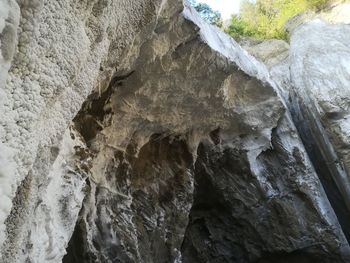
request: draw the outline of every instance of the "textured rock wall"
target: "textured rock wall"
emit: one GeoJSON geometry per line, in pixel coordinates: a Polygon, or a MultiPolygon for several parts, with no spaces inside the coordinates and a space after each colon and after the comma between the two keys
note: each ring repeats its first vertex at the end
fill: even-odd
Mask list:
{"type": "MultiPolygon", "coordinates": [[[[2,1],[0,4],[1,9],[0,14],[0,49],[1,47],[0,57],[0,112],[4,112],[6,103],[4,87],[7,77],[8,71],[10,67],[16,45],[17,37],[17,31],[19,20],[19,9],[17,3],[14,1],[2,1]]],[[[14,151],[0,141],[0,182],[1,188],[0,197],[2,201],[0,207],[0,244],[2,243],[5,237],[5,227],[3,224],[11,209],[11,202],[12,183],[11,176],[16,168],[15,164],[13,160],[14,151]]],[[[0,134],[4,134],[4,126],[0,124],[0,134]]]]}
{"type": "MultiPolygon", "coordinates": [[[[266,50],[271,44],[259,43],[260,47],[248,50],[267,64],[260,63],[223,32],[203,22],[190,7],[183,7],[182,1],[119,1],[105,0],[83,1],[19,1],[1,0],[0,25],[1,60],[0,83],[1,96],[0,107],[3,117],[0,121],[0,198],[0,248],[1,262],[133,262],[348,262],[350,257],[350,249],[344,234],[344,225],[330,203],[319,179],[320,175],[314,168],[294,125],[283,100],[299,87],[314,88],[309,82],[297,83],[301,60],[305,55],[303,48],[292,42],[290,57],[287,44],[279,42],[277,55],[266,50]]],[[[339,29],[336,46],[341,47],[343,30],[339,29]]],[[[337,85],[346,84],[345,70],[337,85]]],[[[324,126],[329,134],[339,126],[324,126]]],[[[330,137],[339,155],[338,144],[330,137]]],[[[295,39],[304,38],[296,30],[295,39]]]]}
{"type": "Polygon", "coordinates": [[[287,25],[290,32],[290,53],[274,47],[289,46],[275,40],[258,44],[247,41],[243,45],[257,57],[269,66],[272,77],[279,85],[298,130],[303,140],[306,149],[336,213],[343,230],[349,240],[350,234],[350,229],[348,221],[350,215],[349,196],[349,156],[348,128],[349,122],[347,117],[349,100],[347,96],[349,83],[348,68],[349,45],[348,41],[349,17],[346,13],[349,7],[347,3],[316,15],[309,14],[308,18],[309,22],[305,22],[305,15],[294,18],[287,25]],[[283,59],[285,53],[290,54],[283,59]]]}
{"type": "MultiPolygon", "coordinates": [[[[18,261],[23,262],[29,252],[20,248],[40,245],[38,241],[31,235],[32,226],[38,219],[36,213],[38,206],[44,206],[36,193],[44,191],[43,186],[49,185],[49,175],[58,153],[64,133],[86,98],[95,88],[108,81],[117,64],[122,62],[123,54],[141,28],[145,29],[155,21],[161,2],[154,1],[16,1],[3,0],[0,7],[10,7],[0,10],[8,28],[13,28],[12,35],[17,28],[18,42],[10,40],[11,34],[2,33],[1,46],[8,54],[2,68],[8,69],[11,58],[10,50],[16,50],[7,78],[7,84],[1,86],[1,106],[2,112],[0,137],[4,146],[1,146],[2,152],[12,153],[16,165],[4,167],[1,178],[1,197],[3,201],[1,207],[1,236],[8,235],[1,254],[10,262],[18,261]],[[11,200],[17,200],[6,223],[6,231],[4,231],[4,221],[10,214],[11,204],[11,200]],[[26,179],[20,189],[16,189],[25,177],[26,179]],[[3,14],[3,10],[8,12],[3,14]]],[[[42,231],[41,236],[44,240],[53,238],[65,248],[71,233],[62,232],[53,225],[46,226],[38,224],[42,231]]],[[[56,251],[56,246],[50,245],[46,252],[49,256],[45,260],[58,261],[66,253],[62,250],[56,251]]],[[[49,218],[61,217],[55,211],[48,209],[49,218]]],[[[68,166],[66,159],[61,166],[68,166]]],[[[1,76],[7,71],[1,70],[1,76]]],[[[9,163],[4,155],[4,162],[9,163]]]]}
{"type": "MultiPolygon", "coordinates": [[[[287,260],[291,262],[302,259],[307,261],[342,262],[348,257],[348,246],[341,229],[297,134],[288,114],[284,115],[282,103],[270,85],[262,84],[269,78],[263,66],[250,57],[233,42],[211,27],[202,24],[186,9],[185,16],[196,22],[196,26],[180,17],[161,27],[156,27],[154,37],[141,46],[135,69],[124,76],[117,76],[111,84],[110,105],[105,113],[108,117],[94,116],[102,123],[101,132],[89,137],[92,149],[98,153],[92,169],[94,180],[103,184],[92,191],[101,205],[89,203],[73,236],[65,262],[76,262],[80,257],[89,262],[114,260],[125,262],[170,262],[174,261],[191,262],[247,262],[275,260],[287,260]],[[179,134],[192,145],[187,145],[189,150],[186,166],[180,165],[178,160],[158,158],[150,164],[153,154],[144,155],[149,146],[160,151],[157,140],[166,145],[170,137],[176,138],[179,134]],[[187,185],[169,175],[180,173],[176,167],[187,170],[187,185]],[[147,178],[139,189],[140,178],[138,164],[141,160],[147,164],[142,177],[147,178]],[[104,202],[111,206],[111,201],[120,205],[106,211],[101,210],[104,202]],[[197,151],[197,142],[207,137],[211,143],[206,147],[202,143],[197,151]],[[196,32],[200,26],[199,38],[188,37],[188,32],[196,32]],[[202,80],[208,72],[216,75],[203,84],[202,80]],[[117,159],[116,170],[110,170],[110,159],[117,159]],[[194,190],[193,205],[183,207],[183,200],[191,201],[194,190]],[[168,220],[174,216],[178,218],[169,230],[168,220]],[[236,48],[227,49],[221,43],[227,42],[236,48]],[[277,115],[269,115],[272,104],[277,115]],[[185,233],[183,227],[187,222],[188,215],[190,220],[185,233]],[[124,182],[120,175],[126,175],[130,179],[124,182]],[[237,64],[252,76],[237,69],[237,64]],[[167,193],[167,202],[163,202],[165,188],[167,193]],[[254,75],[262,79],[263,83],[254,79],[254,75]],[[118,186],[112,182],[120,177],[118,186]],[[277,128],[274,133],[267,125],[277,128]],[[229,118],[223,118],[227,109],[229,118]],[[119,152],[125,149],[126,157],[119,152]],[[279,122],[270,124],[275,118],[279,122]],[[125,215],[132,220],[126,222],[125,215]],[[124,137],[132,133],[134,137],[124,137]]],[[[98,100],[92,100],[90,109],[85,107],[76,120],[80,126],[87,112],[93,114],[98,100]]],[[[161,151],[172,155],[174,150],[161,151]]],[[[172,149],[177,149],[178,145],[173,142],[172,149]]]]}
{"type": "Polygon", "coordinates": [[[348,118],[349,112],[349,89],[348,89],[350,73],[349,70],[349,39],[347,38],[350,28],[348,25],[328,25],[320,21],[314,21],[300,27],[293,35],[291,42],[291,74],[293,83],[300,97],[307,93],[308,97],[318,113],[321,120],[331,141],[340,157],[340,161],[344,163],[347,170],[350,168],[349,145],[349,122],[348,118]],[[303,45],[301,39],[306,40],[303,45]],[[332,65],[327,68],[323,65],[332,65]],[[312,35],[307,33],[313,31],[312,35]]]}
{"type": "MultiPolygon", "coordinates": [[[[350,123],[348,119],[349,109],[348,88],[349,83],[348,60],[349,52],[347,35],[350,27],[343,24],[329,25],[319,20],[315,20],[299,27],[295,31],[291,39],[291,79],[293,87],[292,104],[295,109],[294,114],[299,118],[310,119],[311,140],[315,142],[330,173],[330,182],[335,185],[332,188],[337,190],[342,198],[335,198],[334,203],[343,204],[338,213],[339,218],[348,237],[350,236],[350,230],[347,218],[350,214],[349,169],[349,132],[348,127],[350,123]],[[308,34],[312,30],[312,35],[308,34]],[[305,44],[300,44],[305,41],[305,44]]],[[[330,197],[337,191],[328,189],[330,197]]]]}
{"type": "Polygon", "coordinates": [[[190,221],[182,248],[184,262],[341,262],[347,259],[347,243],[343,238],[339,238],[339,233],[329,232],[330,226],[336,226],[337,219],[333,216],[329,216],[328,203],[323,199],[324,193],[321,185],[305,153],[289,117],[284,117],[272,134],[271,149],[263,152],[253,161],[247,157],[247,153],[238,147],[232,147],[232,141],[222,141],[218,143],[207,142],[200,145],[198,158],[195,168],[195,189],[194,202],[190,216],[190,221]]]}

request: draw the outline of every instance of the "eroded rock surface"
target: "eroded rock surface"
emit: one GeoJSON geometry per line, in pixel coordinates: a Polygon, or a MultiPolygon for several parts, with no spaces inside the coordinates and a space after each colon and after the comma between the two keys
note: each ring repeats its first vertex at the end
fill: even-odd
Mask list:
{"type": "MultiPolygon", "coordinates": [[[[35,193],[42,191],[41,185],[48,185],[49,175],[65,132],[84,101],[94,88],[109,80],[117,65],[116,60],[121,63],[125,50],[132,42],[136,35],[141,29],[145,30],[154,23],[161,5],[160,1],[18,1],[2,0],[1,5],[1,15],[4,15],[5,22],[1,19],[1,25],[15,26],[19,19],[17,41],[1,42],[1,48],[15,51],[5,87],[1,82],[1,111],[4,116],[0,119],[2,152],[10,153],[16,165],[6,165],[1,175],[1,201],[2,199],[0,222],[1,236],[7,235],[1,254],[6,262],[23,262],[28,258],[35,261],[35,256],[28,255],[30,249],[21,249],[31,246],[32,223],[36,222],[36,209],[42,203],[35,193]],[[11,218],[6,221],[6,232],[4,228],[4,222],[11,212],[11,218]],[[25,186],[17,188],[26,177],[25,186]],[[11,200],[18,202],[12,209],[11,200]]],[[[56,229],[49,223],[41,234],[44,240],[53,238],[62,244],[57,247],[66,247],[71,233],[61,233],[62,229],[56,229]]],[[[46,260],[59,261],[65,253],[50,244],[44,251],[46,260]]],[[[11,57],[9,52],[6,61],[0,65],[7,68],[11,57]]],[[[8,156],[4,156],[4,163],[9,164],[8,156]]],[[[67,166],[68,160],[64,160],[62,166],[67,166]]],[[[74,219],[68,223],[74,225],[74,219]]],[[[2,237],[0,244],[5,241],[2,237]]],[[[5,72],[1,69],[1,76],[5,72]]],[[[48,218],[57,216],[53,214],[48,218]]]]}
{"type": "Polygon", "coordinates": [[[264,151],[253,161],[249,159],[246,152],[232,146],[232,142],[223,141],[217,144],[210,142],[202,143],[198,150],[198,157],[195,168],[195,189],[194,202],[190,216],[190,222],[182,248],[184,262],[337,262],[342,262],[340,254],[346,253],[347,245],[341,245],[345,240],[338,239],[326,225],[333,225],[336,221],[336,217],[329,217],[330,213],[324,210],[328,205],[323,199],[324,192],[312,167],[306,156],[302,151],[302,146],[288,117],[282,119],[279,125],[272,134],[271,149],[264,151]],[[303,223],[310,220],[314,221],[312,225],[303,223]],[[310,195],[310,189],[317,195],[310,195]]]}
{"type": "Polygon", "coordinates": [[[349,95],[350,90],[348,89],[350,74],[349,69],[350,41],[347,37],[350,31],[350,26],[341,24],[335,25],[328,25],[320,21],[314,21],[300,27],[295,33],[292,38],[291,53],[291,73],[293,84],[301,97],[306,93],[311,102],[317,111],[330,139],[347,170],[350,168],[350,153],[349,149],[350,143],[350,121],[348,120],[349,112],[349,95]],[[332,65],[327,68],[323,65],[332,65]],[[320,43],[328,43],[326,46],[320,43]],[[308,34],[312,31],[312,35],[308,34]]]}
{"type": "Polygon", "coordinates": [[[11,22],[18,35],[8,42],[9,47],[5,62],[1,61],[0,80],[7,78],[7,84],[0,87],[3,94],[0,108],[5,116],[1,121],[1,160],[0,179],[7,183],[0,185],[0,192],[9,202],[0,205],[0,253],[2,262],[133,262],[349,262],[350,249],[344,234],[344,226],[331,205],[295,127],[283,100],[291,91],[293,76],[284,72],[288,64],[299,62],[288,55],[288,46],[283,42],[274,42],[280,51],[275,57],[262,42],[255,56],[262,57],[267,66],[259,62],[232,39],[218,29],[203,22],[192,8],[183,6],[182,1],[45,1],[4,1],[8,10],[0,14],[0,30],[3,19],[15,13],[19,19],[11,22]]]}
{"type": "MultiPolygon", "coordinates": [[[[273,53],[272,57],[281,57],[281,52],[277,49],[273,49],[272,45],[259,53],[261,45],[251,44],[247,46],[257,58],[268,65],[273,79],[278,83],[282,94],[291,113],[295,124],[302,139],[311,160],[330,200],[348,240],[350,236],[350,227],[348,220],[350,215],[349,194],[349,146],[348,112],[349,98],[347,86],[349,86],[348,57],[350,53],[348,40],[349,22],[349,16],[345,14],[350,5],[344,4],[332,8],[327,11],[308,17],[309,22],[302,21],[302,17],[297,17],[291,20],[287,25],[291,27],[290,46],[289,56],[285,59],[271,62],[264,54],[273,53]]],[[[267,45],[271,40],[262,44],[267,45]]]]}

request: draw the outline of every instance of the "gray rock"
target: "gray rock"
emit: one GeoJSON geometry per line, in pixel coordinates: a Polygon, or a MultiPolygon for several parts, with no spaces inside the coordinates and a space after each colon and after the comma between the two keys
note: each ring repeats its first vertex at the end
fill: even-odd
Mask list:
{"type": "MultiPolygon", "coordinates": [[[[345,14],[349,4],[337,6],[313,16],[309,22],[301,22],[294,28],[290,38],[290,51],[287,59],[269,64],[264,55],[265,53],[272,52],[276,58],[282,52],[271,45],[259,53],[259,47],[252,45],[248,46],[256,57],[268,65],[273,79],[279,87],[280,92],[292,114],[293,120],[304,143],[307,152],[326,191],[328,198],[332,204],[344,232],[348,239],[350,235],[350,226],[347,219],[350,215],[350,196],[348,135],[349,131],[348,110],[349,98],[347,86],[349,86],[348,62],[350,53],[348,36],[349,27],[347,20],[349,16],[345,14]]],[[[272,42],[267,40],[266,44],[272,42]]]]}
{"type": "MultiPolygon", "coordinates": [[[[18,28],[18,45],[11,61],[12,49],[8,49],[6,63],[11,63],[6,86],[1,88],[5,98],[0,106],[1,118],[0,195],[5,201],[0,203],[0,262],[287,262],[349,262],[350,250],[343,221],[345,214],[340,214],[329,193],[318,170],[312,165],[313,155],[307,152],[287,109],[300,104],[285,103],[279,94],[283,90],[285,98],[296,91],[293,78],[298,75],[298,54],[288,53],[288,45],[280,41],[250,45],[250,53],[264,59],[260,62],[219,29],[203,22],[191,7],[183,7],[182,1],[88,1],[19,1],[21,19],[18,28]],[[289,72],[289,62],[296,67],[289,72]],[[278,47],[278,53],[274,51],[268,47],[278,47]]],[[[7,37],[6,42],[11,48],[16,38],[7,37]]],[[[310,120],[319,120],[311,114],[310,120]]]]}

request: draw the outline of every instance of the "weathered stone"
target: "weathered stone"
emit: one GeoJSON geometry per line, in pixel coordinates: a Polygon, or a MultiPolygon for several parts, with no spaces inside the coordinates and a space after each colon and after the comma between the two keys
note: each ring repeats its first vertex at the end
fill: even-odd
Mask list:
{"type": "Polygon", "coordinates": [[[6,196],[7,201],[0,204],[0,227],[1,262],[143,262],[348,262],[350,257],[343,220],[331,200],[331,205],[323,188],[301,140],[285,106],[278,93],[282,91],[285,98],[296,90],[294,77],[299,74],[298,60],[305,54],[288,53],[288,45],[283,42],[257,43],[250,51],[266,63],[267,67],[245,51],[235,41],[215,27],[204,23],[192,8],[183,6],[182,1],[117,1],[105,0],[83,1],[35,1],[18,1],[21,14],[18,30],[18,45],[14,55],[16,20],[11,19],[13,27],[1,41],[10,47],[3,56],[10,67],[6,86],[0,88],[4,94],[0,109],[4,117],[1,121],[1,167],[0,177],[6,184],[0,184],[0,196],[6,196]],[[267,49],[273,45],[280,48],[275,53],[267,49]],[[289,62],[294,68],[289,71],[289,62]]]}
{"type": "Polygon", "coordinates": [[[348,113],[349,97],[348,91],[349,81],[348,62],[350,53],[348,36],[350,27],[347,25],[349,17],[346,13],[349,4],[343,4],[332,8],[327,11],[316,14],[308,19],[313,21],[296,23],[294,17],[289,24],[295,24],[290,37],[290,54],[285,60],[273,61],[272,65],[265,58],[264,54],[271,52],[277,58],[281,52],[267,45],[270,41],[266,42],[264,51],[259,53],[259,47],[252,44],[248,47],[258,59],[264,62],[269,66],[272,77],[278,85],[281,92],[292,115],[294,122],[303,141],[310,158],[323,185],[344,232],[349,240],[350,234],[350,225],[347,221],[350,215],[349,146],[349,122],[347,117],[348,113]]]}

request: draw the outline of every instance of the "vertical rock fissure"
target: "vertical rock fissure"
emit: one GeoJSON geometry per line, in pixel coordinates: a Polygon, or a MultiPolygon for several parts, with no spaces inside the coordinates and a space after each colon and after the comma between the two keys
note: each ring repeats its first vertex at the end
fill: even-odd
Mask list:
{"type": "Polygon", "coordinates": [[[290,102],[289,107],[293,121],[304,144],[305,148],[312,163],[323,186],[327,196],[333,208],[341,227],[348,242],[350,242],[350,221],[348,220],[350,217],[350,202],[348,190],[346,190],[347,185],[342,183],[342,178],[347,177],[347,173],[338,158],[330,142],[329,142],[326,134],[318,120],[318,118],[312,114],[312,110],[306,106],[296,93],[292,93],[290,96],[290,102]]]}

